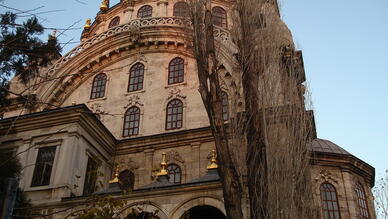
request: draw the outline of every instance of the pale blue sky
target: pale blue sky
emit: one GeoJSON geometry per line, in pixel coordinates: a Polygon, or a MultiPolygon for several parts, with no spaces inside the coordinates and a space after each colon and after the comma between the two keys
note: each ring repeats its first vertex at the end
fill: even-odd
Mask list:
{"type": "MultiPolygon", "coordinates": [[[[306,72],[313,98],[318,137],[331,140],[361,159],[375,167],[377,176],[381,176],[388,167],[388,54],[388,0],[282,0],[281,5],[282,16],[293,34],[297,47],[303,51],[306,72]]],[[[78,20],[82,20],[74,26],[79,30],[69,31],[59,37],[61,42],[66,42],[74,37],[73,41],[79,41],[80,32],[86,18],[94,18],[97,13],[101,0],[0,0],[0,4],[17,8],[23,10],[27,10],[42,6],[37,12],[53,10],[66,10],[58,12],[45,14],[40,14],[40,16],[47,19],[43,24],[47,27],[66,28],[78,20]]],[[[78,44],[72,44],[65,47],[63,51],[67,51],[78,44]]],[[[4,8],[0,6],[0,12],[5,12],[4,8]]],[[[114,5],[119,0],[111,1],[114,5]]]]}

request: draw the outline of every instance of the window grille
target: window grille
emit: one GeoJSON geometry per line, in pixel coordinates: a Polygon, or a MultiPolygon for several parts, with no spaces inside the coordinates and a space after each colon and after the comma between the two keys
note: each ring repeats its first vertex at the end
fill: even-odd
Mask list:
{"type": "Polygon", "coordinates": [[[328,183],[323,183],[320,188],[321,197],[322,203],[322,207],[323,215],[324,219],[340,219],[340,212],[339,208],[337,195],[336,190],[334,186],[328,183]]]}
{"type": "Polygon", "coordinates": [[[104,97],[105,93],[105,90],[107,78],[105,74],[101,73],[96,76],[95,77],[93,81],[91,95],[91,99],[101,98],[104,97]]]}
{"type": "Polygon", "coordinates": [[[229,103],[228,96],[226,92],[222,92],[221,94],[222,102],[222,109],[223,119],[224,121],[228,121],[229,117],[229,103]]]}
{"type": "Polygon", "coordinates": [[[117,16],[113,18],[110,22],[108,28],[111,28],[119,25],[120,21],[120,17],[117,16]]]}
{"type": "Polygon", "coordinates": [[[356,185],[355,190],[357,195],[358,203],[359,208],[361,216],[364,219],[369,218],[369,213],[368,209],[367,202],[364,189],[362,185],[358,182],[356,185]]]}
{"type": "Polygon", "coordinates": [[[136,135],[140,134],[139,133],[140,114],[140,110],[139,108],[134,106],[130,108],[126,111],[124,119],[124,123],[123,136],[126,137],[136,135]]]}
{"type": "Polygon", "coordinates": [[[173,12],[173,16],[182,17],[188,17],[189,15],[189,8],[187,4],[188,3],[182,2],[178,2],[174,4],[173,12]]]}
{"type": "Polygon", "coordinates": [[[146,6],[142,6],[138,11],[137,17],[140,18],[145,18],[152,17],[152,7],[148,5],[144,5],[146,6]]]}
{"type": "Polygon", "coordinates": [[[222,28],[227,28],[227,14],[225,10],[221,7],[217,6],[212,8],[212,12],[213,24],[217,26],[224,27],[222,28]]]}
{"type": "Polygon", "coordinates": [[[184,60],[181,58],[175,58],[170,62],[169,67],[168,84],[171,84],[180,83],[184,81],[184,60]]]}
{"type": "Polygon", "coordinates": [[[176,184],[180,184],[181,182],[181,169],[178,165],[174,164],[169,164],[167,167],[167,169],[169,177],[169,182],[176,184]]]}
{"type": "Polygon", "coordinates": [[[137,63],[131,67],[130,71],[129,84],[128,88],[128,92],[134,91],[141,90],[143,89],[144,71],[145,68],[143,64],[139,63],[137,63]]]}
{"type": "Polygon", "coordinates": [[[87,166],[86,170],[84,187],[83,191],[83,195],[88,195],[93,194],[96,190],[97,173],[98,169],[98,163],[93,158],[89,157],[88,157],[87,166]]]}
{"type": "Polygon", "coordinates": [[[178,129],[182,127],[183,119],[183,104],[180,100],[176,99],[170,101],[167,106],[166,126],[166,130],[169,130],[178,129]]]}
{"type": "Polygon", "coordinates": [[[38,153],[37,159],[35,165],[33,176],[32,180],[31,187],[49,185],[50,183],[50,179],[52,171],[56,148],[54,145],[53,147],[49,147],[39,148],[38,153]]]}

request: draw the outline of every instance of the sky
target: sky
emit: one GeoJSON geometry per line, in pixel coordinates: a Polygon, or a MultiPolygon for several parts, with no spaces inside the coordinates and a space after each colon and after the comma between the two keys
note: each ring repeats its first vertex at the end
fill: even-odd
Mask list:
{"type": "MultiPolygon", "coordinates": [[[[330,140],[362,160],[368,163],[376,168],[376,177],[380,179],[388,168],[388,42],[388,0],[281,0],[281,11],[283,19],[291,31],[297,48],[303,51],[303,55],[308,86],[312,93],[318,137],[330,140]]],[[[5,6],[19,9],[23,11],[43,7],[30,12],[37,14],[45,27],[52,27],[65,29],[71,26],[77,29],[66,31],[58,36],[65,53],[78,44],[83,25],[87,18],[94,18],[99,9],[101,0],[0,0],[0,14],[7,10],[5,6]],[[53,10],[61,10],[48,13],[40,13],[53,10]]],[[[111,0],[111,4],[115,4],[119,0],[111,0]]]]}

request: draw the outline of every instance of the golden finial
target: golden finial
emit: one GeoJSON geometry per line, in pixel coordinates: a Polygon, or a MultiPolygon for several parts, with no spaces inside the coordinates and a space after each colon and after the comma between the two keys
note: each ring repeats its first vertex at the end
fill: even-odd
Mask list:
{"type": "Polygon", "coordinates": [[[162,168],[157,174],[157,176],[161,176],[168,175],[168,171],[166,169],[167,164],[166,161],[166,153],[163,152],[162,155],[162,160],[161,164],[160,164],[162,168]]]}
{"type": "Polygon", "coordinates": [[[84,26],[84,30],[89,30],[91,26],[91,19],[87,19],[85,25],[84,26]]]}
{"type": "Polygon", "coordinates": [[[109,8],[109,4],[108,0],[102,0],[101,7],[100,5],[100,10],[104,12],[105,11],[109,8]]]}
{"type": "Polygon", "coordinates": [[[108,182],[111,184],[112,183],[118,183],[119,181],[118,177],[119,175],[119,165],[117,165],[116,168],[114,176],[116,176],[108,182]]]}
{"type": "Polygon", "coordinates": [[[217,169],[218,167],[216,157],[217,157],[216,152],[216,150],[212,150],[211,154],[210,161],[211,162],[207,167],[208,170],[213,169],[217,169]]]}

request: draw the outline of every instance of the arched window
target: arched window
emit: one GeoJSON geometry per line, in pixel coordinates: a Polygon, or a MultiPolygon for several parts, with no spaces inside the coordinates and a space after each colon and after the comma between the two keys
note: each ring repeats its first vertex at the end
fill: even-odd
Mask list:
{"type": "Polygon", "coordinates": [[[127,169],[119,173],[119,176],[118,176],[120,184],[120,188],[122,188],[124,190],[133,190],[134,186],[135,178],[134,173],[131,171],[127,169]]]}
{"type": "Polygon", "coordinates": [[[182,17],[188,17],[189,15],[189,7],[187,3],[183,2],[178,2],[174,4],[173,12],[173,16],[182,17]]]}
{"type": "Polygon", "coordinates": [[[135,91],[143,89],[144,70],[145,69],[144,65],[140,63],[137,63],[131,67],[130,72],[129,83],[128,88],[128,92],[135,91]]]}
{"type": "Polygon", "coordinates": [[[362,185],[358,182],[356,185],[355,190],[357,194],[358,205],[360,210],[360,215],[361,213],[362,218],[369,218],[369,213],[368,209],[367,202],[364,189],[362,185]]]}
{"type": "Polygon", "coordinates": [[[105,89],[106,85],[107,77],[105,74],[101,73],[96,76],[95,77],[93,81],[91,93],[91,99],[94,99],[104,97],[105,93],[105,89]]]}
{"type": "Polygon", "coordinates": [[[224,28],[227,28],[227,14],[225,10],[221,7],[217,6],[212,8],[212,12],[213,24],[224,28]]]}
{"type": "Polygon", "coordinates": [[[335,187],[332,184],[328,183],[323,183],[320,188],[321,197],[322,203],[322,207],[323,215],[324,219],[340,219],[340,212],[339,208],[337,195],[335,187]]]}
{"type": "Polygon", "coordinates": [[[171,101],[170,101],[167,106],[166,125],[166,130],[178,129],[182,127],[183,115],[183,104],[180,100],[176,99],[175,99],[171,101]]]}
{"type": "Polygon", "coordinates": [[[222,104],[222,108],[223,120],[226,121],[229,119],[229,103],[228,96],[226,92],[221,92],[222,104]]]}
{"type": "Polygon", "coordinates": [[[140,109],[137,107],[133,106],[126,111],[124,119],[124,124],[123,135],[124,137],[136,135],[139,133],[140,114],[140,109]]]}
{"type": "Polygon", "coordinates": [[[171,84],[180,83],[184,81],[184,60],[181,58],[177,57],[172,60],[169,65],[168,84],[171,84]]]}
{"type": "Polygon", "coordinates": [[[169,164],[167,167],[167,169],[169,177],[169,182],[176,184],[180,184],[181,182],[181,169],[178,165],[174,164],[169,164]]]}
{"type": "Polygon", "coordinates": [[[152,7],[149,5],[144,5],[146,6],[142,6],[138,11],[137,17],[140,18],[145,18],[152,17],[152,7]]]}
{"type": "Polygon", "coordinates": [[[120,21],[120,17],[117,16],[113,18],[110,22],[108,28],[111,28],[119,25],[120,21]]]}

